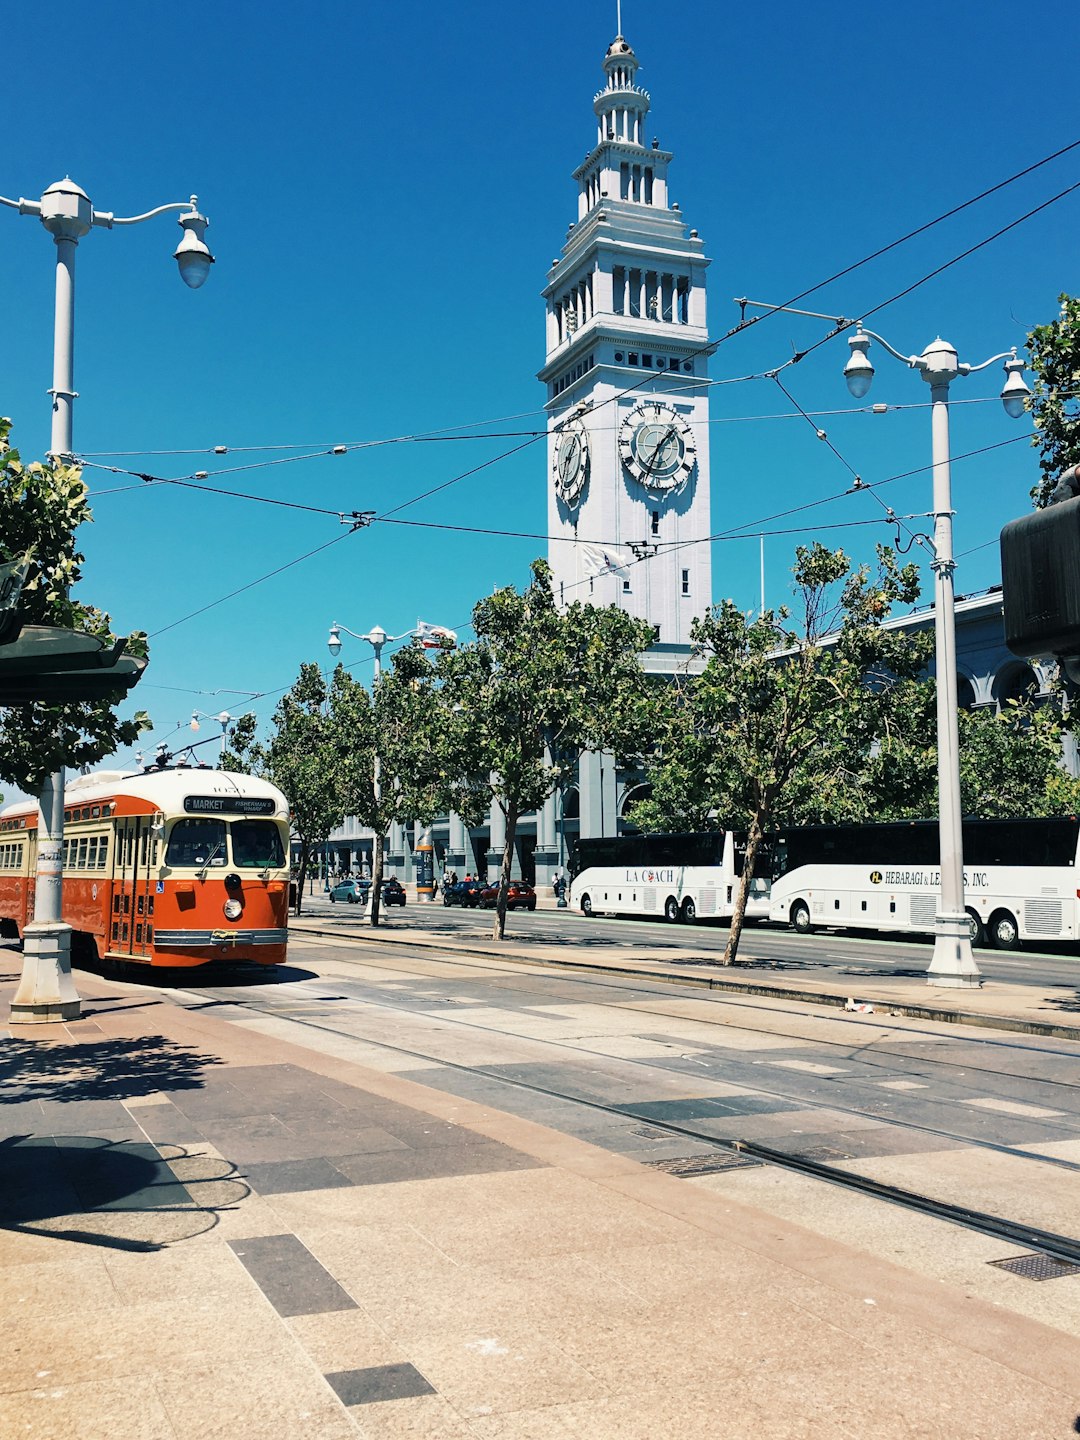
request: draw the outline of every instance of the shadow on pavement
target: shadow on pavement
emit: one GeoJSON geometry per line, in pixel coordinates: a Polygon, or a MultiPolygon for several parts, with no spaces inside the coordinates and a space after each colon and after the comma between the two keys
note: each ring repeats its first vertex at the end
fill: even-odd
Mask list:
{"type": "Polygon", "coordinates": [[[8,1038],[0,1052],[0,1105],[31,1101],[74,1102],[81,1101],[115,1101],[159,1092],[201,1088],[205,1069],[222,1063],[218,1057],[157,1035],[100,1040],[88,1039],[73,1043],[8,1038]]]}
{"type": "Polygon", "coordinates": [[[219,1210],[237,1205],[251,1190],[227,1162],[203,1155],[190,1155],[181,1148],[127,1140],[119,1142],[96,1136],[66,1135],[50,1137],[15,1136],[0,1142],[0,1228],[126,1251],[153,1251],[205,1232],[217,1224],[219,1210]]]}

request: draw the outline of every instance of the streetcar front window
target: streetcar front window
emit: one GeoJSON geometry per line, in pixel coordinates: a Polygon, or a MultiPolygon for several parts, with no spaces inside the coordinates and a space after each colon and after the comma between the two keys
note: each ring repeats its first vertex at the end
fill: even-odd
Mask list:
{"type": "Polygon", "coordinates": [[[173,825],[169,840],[165,863],[170,866],[191,867],[222,866],[226,865],[226,825],[221,819],[181,819],[173,825]]]}
{"type": "Polygon", "coordinates": [[[238,868],[277,868],[284,865],[284,855],[278,827],[271,821],[265,820],[232,821],[232,863],[238,868]]]}

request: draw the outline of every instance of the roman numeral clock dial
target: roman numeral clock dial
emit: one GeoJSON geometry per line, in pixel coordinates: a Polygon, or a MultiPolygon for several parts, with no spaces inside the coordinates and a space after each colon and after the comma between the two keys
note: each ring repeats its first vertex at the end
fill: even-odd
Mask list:
{"type": "Polygon", "coordinates": [[[655,402],[642,402],[634,407],[622,422],[619,433],[619,452],[624,467],[639,483],[652,492],[663,493],[681,490],[692,472],[696,458],[696,448],[692,431],[688,423],[670,406],[655,402]]]}
{"type": "Polygon", "coordinates": [[[589,468],[589,452],[587,432],[579,422],[570,422],[563,426],[555,442],[553,454],[553,479],[556,491],[565,504],[572,509],[579,504],[588,478],[589,468]]]}

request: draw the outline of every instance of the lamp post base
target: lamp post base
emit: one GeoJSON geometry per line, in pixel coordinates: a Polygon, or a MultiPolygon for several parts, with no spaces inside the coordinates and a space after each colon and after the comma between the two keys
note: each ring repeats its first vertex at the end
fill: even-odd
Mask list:
{"type": "Polygon", "coordinates": [[[984,980],[972,955],[969,919],[967,915],[952,915],[938,914],[936,918],[934,954],[927,972],[928,984],[948,988],[979,988],[984,980]]]}
{"type": "Polygon", "coordinates": [[[51,1024],[77,1019],[81,1016],[81,1003],[71,972],[70,954],[71,930],[69,926],[52,922],[30,922],[24,928],[24,956],[21,980],[10,1008],[9,1021],[13,1024],[51,1024]]]}

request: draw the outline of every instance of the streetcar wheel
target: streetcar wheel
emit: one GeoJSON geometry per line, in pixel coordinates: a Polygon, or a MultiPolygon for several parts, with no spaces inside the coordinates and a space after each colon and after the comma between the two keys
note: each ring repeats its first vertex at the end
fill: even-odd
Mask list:
{"type": "Polygon", "coordinates": [[[665,919],[671,923],[675,923],[679,921],[681,912],[679,904],[677,900],[674,896],[669,896],[665,903],[664,911],[665,919]]]}
{"type": "Polygon", "coordinates": [[[696,905],[692,898],[687,898],[683,903],[681,913],[682,921],[687,924],[692,924],[696,923],[696,905]]]}
{"type": "Polygon", "coordinates": [[[989,929],[994,948],[1006,951],[1012,951],[1020,948],[1019,928],[1015,918],[1009,911],[999,911],[991,919],[989,929]]]}
{"type": "Polygon", "coordinates": [[[580,903],[582,914],[590,919],[594,916],[594,912],[590,896],[586,894],[582,896],[580,903]]]}
{"type": "Polygon", "coordinates": [[[812,930],[810,911],[803,901],[798,901],[792,908],[790,915],[790,924],[795,931],[800,934],[808,934],[812,930]]]}
{"type": "Polygon", "coordinates": [[[978,948],[984,946],[986,942],[986,934],[981,918],[974,909],[968,907],[966,912],[968,917],[970,942],[972,946],[978,948]]]}

